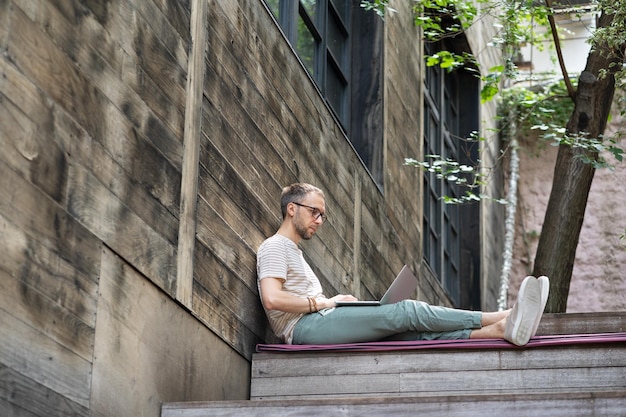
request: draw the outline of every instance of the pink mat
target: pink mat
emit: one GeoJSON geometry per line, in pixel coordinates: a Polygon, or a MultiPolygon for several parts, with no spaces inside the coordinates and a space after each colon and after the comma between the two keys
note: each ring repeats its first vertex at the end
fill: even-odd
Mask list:
{"type": "Polygon", "coordinates": [[[375,352],[432,349],[496,349],[511,348],[516,349],[538,347],[571,345],[615,343],[626,343],[626,332],[618,333],[585,334],[567,335],[537,336],[532,338],[526,346],[519,347],[502,339],[475,339],[420,341],[390,341],[355,343],[342,344],[310,345],[266,344],[259,344],[255,347],[257,352],[311,352],[318,351],[335,352],[339,351],[358,352],[375,352]]]}

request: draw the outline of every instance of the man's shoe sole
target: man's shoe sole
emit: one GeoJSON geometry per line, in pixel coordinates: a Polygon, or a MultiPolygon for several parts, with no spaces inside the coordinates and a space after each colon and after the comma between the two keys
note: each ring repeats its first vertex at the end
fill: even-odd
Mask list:
{"type": "Polygon", "coordinates": [[[541,301],[541,287],[539,281],[533,277],[527,277],[523,282],[518,295],[518,299],[507,321],[505,333],[505,339],[514,344],[520,346],[526,345],[530,339],[536,321],[540,318],[542,311],[540,311],[541,301]]]}
{"type": "Polygon", "coordinates": [[[538,327],[540,323],[542,315],[545,309],[549,293],[549,278],[545,276],[541,276],[537,278],[539,282],[541,290],[541,296],[540,313],[537,318],[532,330],[531,337],[533,337],[536,335],[538,327]]]}

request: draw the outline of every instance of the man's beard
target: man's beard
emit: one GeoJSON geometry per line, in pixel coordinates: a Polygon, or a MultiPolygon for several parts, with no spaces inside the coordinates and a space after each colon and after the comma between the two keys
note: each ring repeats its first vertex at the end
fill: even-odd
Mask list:
{"type": "Polygon", "coordinates": [[[304,226],[302,223],[299,215],[296,215],[294,219],[294,224],[296,232],[302,239],[307,240],[311,239],[312,238],[314,233],[311,232],[308,227],[304,226]]]}

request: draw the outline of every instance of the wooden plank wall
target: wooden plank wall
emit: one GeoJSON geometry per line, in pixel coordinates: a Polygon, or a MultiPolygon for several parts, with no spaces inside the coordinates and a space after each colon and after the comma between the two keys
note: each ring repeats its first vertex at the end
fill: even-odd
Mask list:
{"type": "Polygon", "coordinates": [[[318,273],[327,292],[355,292],[364,297],[380,296],[403,263],[409,263],[415,271],[420,271],[421,183],[418,171],[402,166],[405,156],[420,153],[420,97],[419,48],[413,40],[418,36],[408,10],[398,13],[399,25],[385,37],[402,52],[385,56],[385,74],[398,80],[386,89],[386,158],[383,190],[374,183],[330,113],[315,87],[279,31],[267,29],[275,26],[271,14],[255,1],[234,2],[211,2],[209,6],[200,162],[197,235],[194,276],[193,309],[207,324],[247,357],[259,336],[267,341],[266,324],[257,318],[263,315],[256,291],[255,251],[264,238],[274,233],[280,222],[279,195],[283,186],[296,181],[312,182],[325,190],[330,219],[319,232],[319,237],[305,243],[305,255],[318,273]]]}
{"type": "Polygon", "coordinates": [[[173,0],[154,1],[0,0],[0,229],[0,388],[0,416],[158,415],[161,400],[244,398],[248,396],[249,362],[175,302],[176,293],[177,255],[188,61],[191,40],[190,29],[191,3],[173,0]]]}
{"type": "MultiPolygon", "coordinates": [[[[500,286],[499,279],[492,279],[501,275],[503,258],[506,211],[505,205],[487,201],[481,202],[480,213],[480,232],[481,258],[481,298],[483,310],[494,310],[498,308],[498,301],[500,286]]],[[[483,169],[489,178],[482,192],[489,196],[505,197],[506,182],[504,170],[508,170],[508,160],[502,157],[500,140],[498,132],[498,119],[496,106],[491,101],[480,105],[481,134],[487,139],[480,142],[480,155],[483,169]]],[[[486,44],[486,39],[491,39],[496,36],[497,28],[493,23],[493,17],[486,16],[469,29],[467,39],[481,65],[481,71],[485,72],[501,61],[499,48],[485,48],[480,46],[486,44]]]]}
{"type": "MultiPolygon", "coordinates": [[[[364,298],[380,296],[404,262],[419,274],[421,266],[421,178],[417,170],[402,166],[404,159],[421,153],[421,54],[408,5],[398,1],[385,29],[385,55],[383,184],[375,184],[262,1],[178,0],[0,0],[0,251],[0,416],[87,416],[154,415],[160,401],[244,399],[249,395],[250,359],[257,341],[273,342],[256,291],[255,253],[258,246],[280,223],[279,191],[293,181],[309,181],[325,189],[329,219],[316,237],[305,244],[304,252],[328,293],[353,292],[364,298]]],[[[419,297],[430,302],[446,299],[437,283],[422,278],[419,297]]]]}

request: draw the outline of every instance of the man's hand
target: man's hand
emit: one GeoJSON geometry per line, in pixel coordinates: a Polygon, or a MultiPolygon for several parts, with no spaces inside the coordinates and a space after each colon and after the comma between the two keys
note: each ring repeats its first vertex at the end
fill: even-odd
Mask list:
{"type": "MultiPolygon", "coordinates": [[[[277,310],[287,312],[307,313],[311,312],[309,309],[310,305],[308,300],[305,298],[296,297],[283,291],[283,281],[278,278],[268,278],[261,279],[260,288],[261,286],[261,298],[264,305],[268,310],[277,310]]],[[[329,299],[320,297],[316,299],[317,310],[328,308],[336,307],[336,301],[355,301],[358,299],[352,295],[340,294],[329,299]]]]}
{"type": "Polygon", "coordinates": [[[336,302],[339,301],[357,301],[359,300],[355,297],[351,295],[344,294],[340,294],[326,300],[329,304],[325,307],[327,308],[336,307],[336,302]]]}

